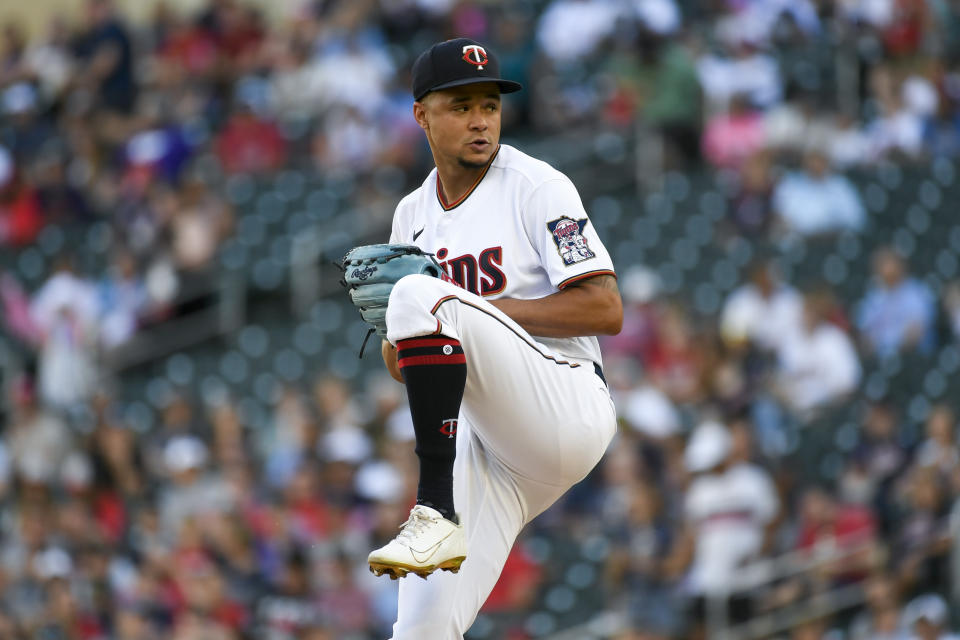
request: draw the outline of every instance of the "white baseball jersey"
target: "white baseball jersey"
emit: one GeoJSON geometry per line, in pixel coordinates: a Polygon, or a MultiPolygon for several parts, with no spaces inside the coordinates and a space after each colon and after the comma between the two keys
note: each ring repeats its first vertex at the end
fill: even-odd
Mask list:
{"type": "MultiPolygon", "coordinates": [[[[390,241],[414,244],[435,254],[449,276],[462,287],[485,298],[535,299],[549,295],[580,279],[614,272],[610,256],[590,223],[575,187],[566,176],[549,165],[503,143],[477,181],[457,202],[445,203],[439,187],[438,171],[434,169],[421,186],[402,200],[396,209],[390,241]]],[[[560,339],[537,337],[538,341],[561,355],[602,363],[597,338],[590,336],[560,339]]]]}

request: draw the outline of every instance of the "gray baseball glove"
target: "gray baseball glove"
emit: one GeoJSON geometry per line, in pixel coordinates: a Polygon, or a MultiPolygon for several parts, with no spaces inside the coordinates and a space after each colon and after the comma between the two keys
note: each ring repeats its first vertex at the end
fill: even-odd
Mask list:
{"type": "Polygon", "coordinates": [[[381,337],[385,337],[387,332],[385,317],[389,297],[395,283],[406,275],[419,274],[441,277],[443,269],[431,254],[425,252],[415,245],[403,244],[375,244],[355,247],[343,257],[344,282],[352,302],[359,310],[362,317],[381,337]]]}

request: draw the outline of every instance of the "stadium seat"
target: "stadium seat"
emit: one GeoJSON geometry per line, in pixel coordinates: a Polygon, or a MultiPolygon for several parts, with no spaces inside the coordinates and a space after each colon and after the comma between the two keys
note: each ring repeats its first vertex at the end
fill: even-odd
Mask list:
{"type": "Polygon", "coordinates": [[[167,358],[165,366],[166,375],[172,384],[178,387],[185,387],[193,383],[195,374],[195,367],[193,359],[185,353],[179,352],[167,358]]]}
{"type": "Polygon", "coordinates": [[[270,336],[267,330],[263,327],[255,324],[244,326],[237,334],[236,340],[237,345],[244,354],[253,359],[259,359],[265,357],[270,347],[270,336]]]}
{"type": "Polygon", "coordinates": [[[254,194],[255,186],[253,179],[249,176],[245,174],[236,174],[227,179],[225,187],[225,191],[228,202],[235,206],[241,206],[250,201],[254,194]]]}

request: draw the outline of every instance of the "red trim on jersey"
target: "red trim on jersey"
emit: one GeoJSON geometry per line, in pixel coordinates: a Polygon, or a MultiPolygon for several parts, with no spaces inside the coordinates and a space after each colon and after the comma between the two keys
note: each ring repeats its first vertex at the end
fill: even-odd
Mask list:
{"type": "MultiPolygon", "coordinates": [[[[457,298],[457,295],[450,295],[442,298],[434,305],[431,311],[431,314],[434,314],[439,307],[445,302],[451,299],[457,298]]],[[[438,332],[441,325],[438,318],[438,332]]]]}
{"type": "Polygon", "coordinates": [[[611,270],[596,270],[570,277],[556,286],[561,290],[570,284],[586,279],[602,275],[613,275],[616,279],[616,273],[611,270]]]}
{"type": "Polygon", "coordinates": [[[409,366],[434,365],[443,365],[466,364],[466,358],[464,354],[460,353],[461,354],[411,356],[404,358],[398,358],[398,365],[400,369],[409,366]]]}
{"type": "Polygon", "coordinates": [[[499,143],[497,148],[483,169],[475,182],[462,196],[452,203],[447,204],[442,192],[439,172],[438,170],[436,181],[436,193],[438,201],[444,211],[449,211],[455,208],[464,202],[467,198],[476,188],[484,178],[497,155],[500,149],[499,143]]]}

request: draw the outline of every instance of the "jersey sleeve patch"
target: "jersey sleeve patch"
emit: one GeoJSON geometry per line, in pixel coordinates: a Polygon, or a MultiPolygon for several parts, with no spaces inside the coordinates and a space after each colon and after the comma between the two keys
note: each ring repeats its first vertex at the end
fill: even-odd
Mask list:
{"type": "Polygon", "coordinates": [[[587,218],[575,220],[565,215],[557,219],[547,222],[547,227],[557,248],[557,250],[565,265],[570,266],[594,258],[596,254],[589,248],[587,240],[582,233],[588,222],[587,218]]]}

